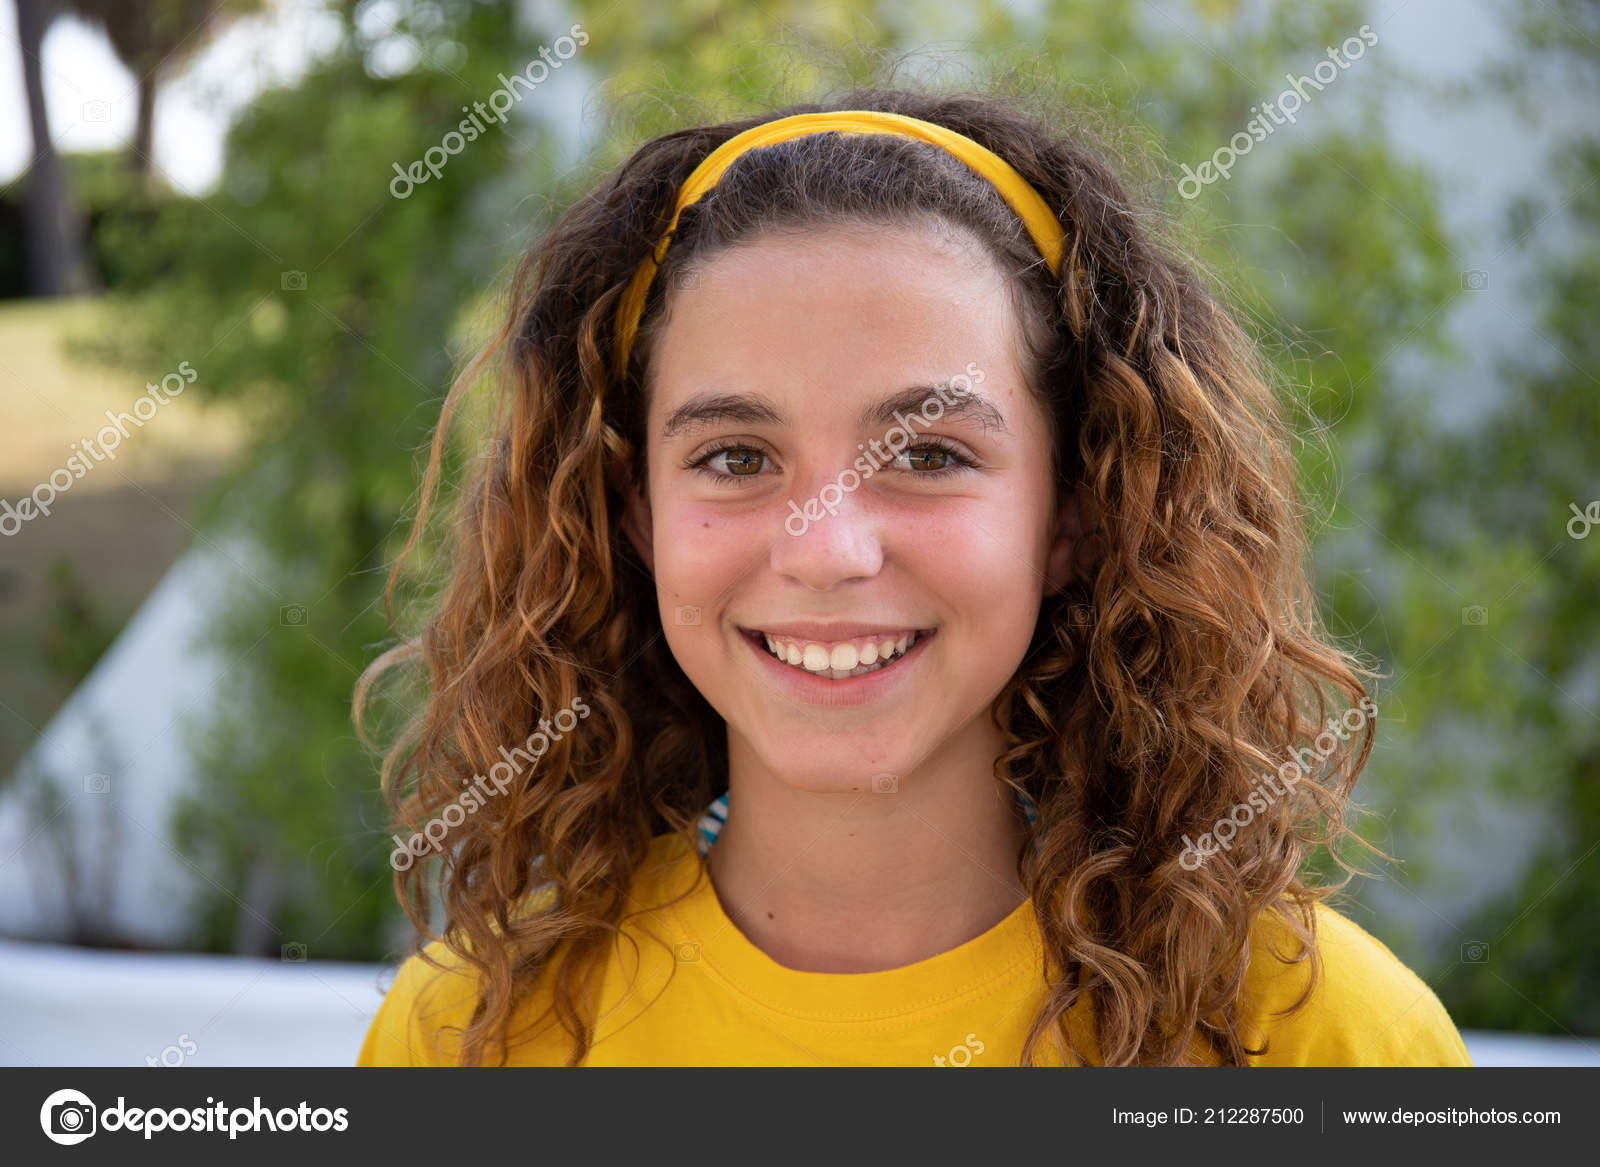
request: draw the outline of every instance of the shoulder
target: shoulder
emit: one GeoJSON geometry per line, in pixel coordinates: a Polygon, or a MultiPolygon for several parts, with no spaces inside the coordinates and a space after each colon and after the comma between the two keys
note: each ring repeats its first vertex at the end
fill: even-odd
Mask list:
{"type": "Polygon", "coordinates": [[[476,997],[476,977],[464,959],[436,940],[422,950],[439,968],[419,954],[405,959],[370,1024],[357,1059],[358,1066],[415,1066],[450,1065],[456,1060],[443,1044],[443,1032],[469,1022],[476,997]]]}
{"type": "MultiPolygon", "coordinates": [[[[356,1064],[362,1066],[438,1066],[459,1063],[457,1037],[471,1020],[480,993],[477,972],[467,959],[438,940],[403,961],[365,1036],[356,1064]]],[[[519,911],[539,911],[554,903],[556,888],[550,883],[528,895],[519,911]]],[[[536,1014],[543,1011],[535,1000],[526,1002],[536,1014]]]]}
{"type": "Polygon", "coordinates": [[[1454,1024],[1433,990],[1381,942],[1338,911],[1318,903],[1314,907],[1316,949],[1321,963],[1308,999],[1299,1010],[1283,1015],[1301,997],[1311,979],[1310,960],[1293,961],[1301,945],[1279,911],[1264,912],[1251,932],[1251,958],[1245,985],[1246,1042],[1254,1049],[1266,1038],[1268,1050],[1250,1061],[1257,1065],[1392,1066],[1468,1066],[1472,1064],[1454,1024]]]}

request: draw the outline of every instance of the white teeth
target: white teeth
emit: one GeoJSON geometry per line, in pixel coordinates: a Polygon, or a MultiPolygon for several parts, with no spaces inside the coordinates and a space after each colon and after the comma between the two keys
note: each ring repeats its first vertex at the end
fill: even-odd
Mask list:
{"type": "Polygon", "coordinates": [[[808,643],[802,648],[792,642],[786,644],[767,634],[761,634],[769,651],[776,658],[821,677],[840,679],[861,675],[890,665],[916,643],[917,634],[910,633],[900,637],[866,641],[859,650],[851,643],[836,645],[831,651],[818,644],[808,643]]]}

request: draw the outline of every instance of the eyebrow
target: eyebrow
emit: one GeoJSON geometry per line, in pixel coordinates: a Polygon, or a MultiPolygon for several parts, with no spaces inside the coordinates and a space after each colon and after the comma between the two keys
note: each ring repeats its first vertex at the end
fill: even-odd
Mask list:
{"type": "MultiPolygon", "coordinates": [[[[707,393],[695,396],[669,414],[664,423],[662,440],[666,441],[723,423],[754,425],[786,426],[789,422],[771,400],[759,394],[707,393]]],[[[912,386],[897,392],[866,408],[858,420],[862,427],[887,427],[897,423],[896,413],[907,414],[919,410],[929,397],[938,397],[935,386],[912,386]]],[[[938,420],[972,421],[981,426],[986,432],[992,429],[1010,435],[1001,410],[988,398],[974,389],[957,394],[953,403],[943,401],[943,414],[938,420]]],[[[924,417],[924,425],[935,424],[924,417]]]]}

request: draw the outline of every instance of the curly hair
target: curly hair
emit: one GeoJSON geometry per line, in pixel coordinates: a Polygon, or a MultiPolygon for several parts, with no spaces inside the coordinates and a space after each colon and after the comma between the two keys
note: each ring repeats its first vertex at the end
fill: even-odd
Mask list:
{"type": "Polygon", "coordinates": [[[1375,676],[1330,637],[1318,615],[1288,426],[1258,347],[1159,234],[1096,152],[1005,99],[893,89],[856,90],[831,101],[666,134],[644,144],[565,214],[520,261],[499,331],[453,384],[432,443],[419,510],[385,597],[425,527],[452,417],[491,360],[499,366],[501,422],[490,455],[473,466],[450,519],[449,574],[420,631],[370,663],[355,689],[356,726],[378,676],[401,664],[426,665],[427,693],[382,761],[382,784],[399,822],[415,830],[556,710],[591,702],[582,734],[554,735],[537,766],[453,830],[431,886],[422,862],[396,871],[395,892],[422,941],[435,937],[478,973],[478,1004],[461,1034],[464,1064],[504,1058],[513,1011],[537,979],[550,976],[551,1008],[573,1041],[569,1066],[582,1062],[594,1037],[586,987],[618,937],[628,889],[659,832],[691,834],[697,817],[727,786],[726,725],[679,668],[665,643],[654,583],[620,529],[619,465],[644,482],[650,347],[681,268],[758,234],[836,222],[934,220],[972,232],[1009,273],[1039,400],[1052,423],[1056,481],[1092,499],[1093,537],[1071,585],[1044,598],[1027,654],[991,709],[1007,744],[993,773],[1038,806],[1016,864],[1037,916],[1048,987],[1020,1060],[1034,1066],[1043,1040],[1085,1059],[1067,1016],[1081,997],[1093,1004],[1093,1043],[1102,1064],[1182,1064],[1198,1036],[1227,1064],[1247,1064],[1249,1028],[1241,998],[1256,918],[1278,912],[1312,971],[1300,1008],[1319,974],[1313,903],[1345,885],[1310,881],[1311,851],[1349,834],[1344,807],[1373,742],[1366,718],[1279,800],[1262,798],[1258,783],[1322,728],[1331,708],[1371,707],[1361,678],[1375,676]],[[666,225],[680,182],[720,142],[767,119],[826,109],[868,109],[908,115],[957,130],[1005,158],[1044,198],[1066,229],[1065,259],[1054,277],[993,187],[936,148],[892,137],[821,134],[741,155],[711,194],[685,211],[651,291],[627,369],[615,363],[617,298],[666,225]],[[1191,865],[1184,847],[1249,806],[1255,824],[1191,865]],[[528,893],[551,884],[558,892],[546,909],[527,911],[528,893]],[[445,927],[431,931],[429,891],[437,891],[445,927]]]}

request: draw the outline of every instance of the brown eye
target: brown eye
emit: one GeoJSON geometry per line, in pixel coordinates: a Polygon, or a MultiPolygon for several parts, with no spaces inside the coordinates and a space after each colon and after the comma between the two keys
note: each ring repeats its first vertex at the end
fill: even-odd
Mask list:
{"type": "Polygon", "coordinates": [[[975,468],[976,464],[954,447],[942,441],[928,440],[906,449],[901,456],[908,468],[908,472],[914,479],[938,479],[975,468]],[[935,460],[932,465],[927,459],[935,460]]]}
{"type": "Polygon", "coordinates": [[[725,465],[729,472],[737,476],[745,476],[759,473],[760,461],[765,456],[758,451],[746,449],[740,449],[731,451],[725,451],[728,455],[725,465]]]}
{"type": "Polygon", "coordinates": [[[686,464],[686,468],[693,469],[707,476],[715,483],[728,484],[738,479],[761,477],[768,456],[757,448],[735,444],[728,444],[707,451],[699,457],[686,464]],[[720,458],[728,470],[720,469],[713,463],[720,458]]]}
{"type": "Polygon", "coordinates": [[[945,468],[951,456],[951,452],[940,447],[927,446],[914,448],[906,454],[915,470],[936,472],[945,468]],[[930,458],[934,464],[930,464],[930,458]]]}

